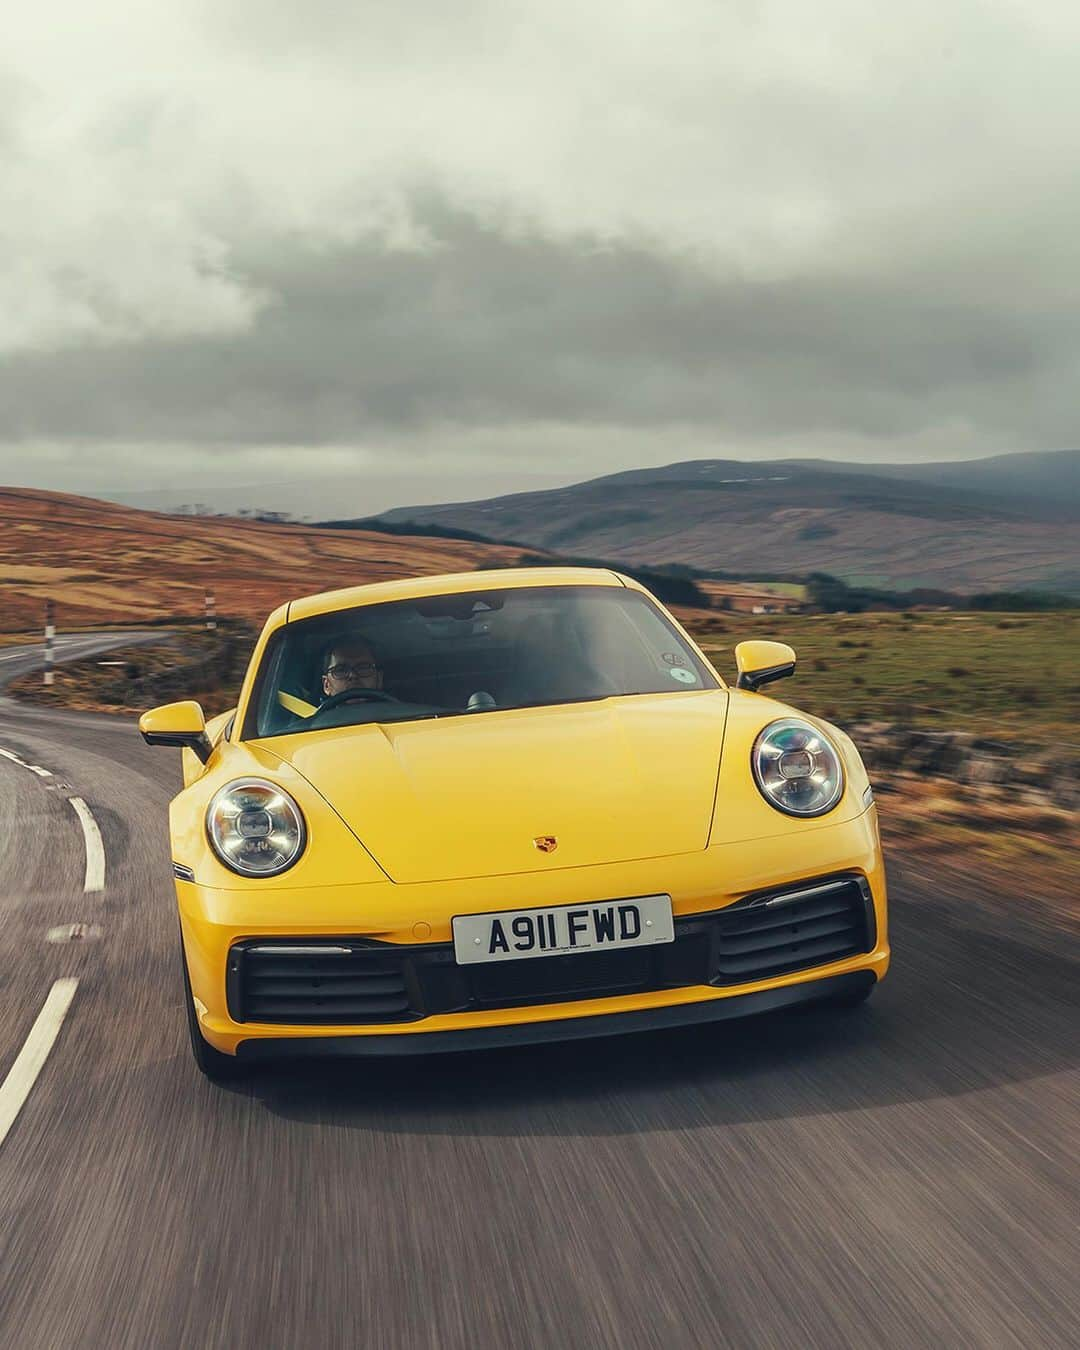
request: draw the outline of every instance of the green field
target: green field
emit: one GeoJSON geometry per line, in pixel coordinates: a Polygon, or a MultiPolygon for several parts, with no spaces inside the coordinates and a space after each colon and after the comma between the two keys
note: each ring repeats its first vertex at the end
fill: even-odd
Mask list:
{"type": "Polygon", "coordinates": [[[930,727],[946,726],[1004,739],[1080,742],[1080,613],[1030,614],[917,612],[795,616],[755,615],[724,617],[720,633],[711,623],[699,641],[726,680],[735,678],[734,645],[746,638],[776,639],[793,645],[799,658],[794,678],[772,687],[776,697],[842,724],[864,719],[907,720],[930,727]]]}

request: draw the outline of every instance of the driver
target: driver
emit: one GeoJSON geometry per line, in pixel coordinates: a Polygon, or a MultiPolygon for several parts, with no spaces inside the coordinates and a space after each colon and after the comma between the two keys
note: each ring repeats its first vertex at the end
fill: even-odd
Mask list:
{"type": "Polygon", "coordinates": [[[339,638],[327,648],[324,654],[322,684],[323,693],[326,698],[354,689],[383,690],[383,672],[379,665],[373,644],[365,636],[353,634],[339,638]]]}

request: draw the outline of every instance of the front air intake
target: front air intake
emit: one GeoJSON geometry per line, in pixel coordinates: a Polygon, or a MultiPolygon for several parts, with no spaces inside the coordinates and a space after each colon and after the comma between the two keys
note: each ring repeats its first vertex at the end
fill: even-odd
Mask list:
{"type": "Polygon", "coordinates": [[[714,920],[711,984],[718,985],[743,984],[838,961],[873,948],[873,909],[865,884],[854,878],[845,878],[744,900],[719,913],[714,920]]]}
{"type": "Polygon", "coordinates": [[[343,1025],[408,1020],[412,1015],[399,953],[348,943],[296,943],[263,941],[235,946],[230,953],[227,984],[231,1017],[238,1021],[299,1025],[343,1025]]]}

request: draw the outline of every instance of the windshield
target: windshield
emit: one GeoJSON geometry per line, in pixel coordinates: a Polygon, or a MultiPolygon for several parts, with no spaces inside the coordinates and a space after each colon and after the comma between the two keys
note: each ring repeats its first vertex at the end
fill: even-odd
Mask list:
{"type": "Polygon", "coordinates": [[[272,639],[262,660],[244,735],[262,737],[355,724],[490,713],[505,709],[585,701],[620,695],[675,693],[718,687],[716,680],[672,624],[647,597],[633,590],[602,586],[562,586],[476,591],[359,607],[285,625],[272,639]]]}

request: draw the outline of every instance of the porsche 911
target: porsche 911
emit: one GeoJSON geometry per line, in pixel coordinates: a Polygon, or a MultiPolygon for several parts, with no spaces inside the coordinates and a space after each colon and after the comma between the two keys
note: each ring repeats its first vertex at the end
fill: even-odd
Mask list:
{"type": "Polygon", "coordinates": [[[198,702],[178,702],[143,714],[139,726],[147,742],[182,748],[184,786],[170,806],[170,826],[186,1007],[193,1055],[202,1072],[221,1079],[256,1061],[280,1057],[427,1054],[699,1025],[820,1001],[851,1007],[864,1001],[887,971],[886,886],[872,789],[856,748],[840,729],[761,692],[795,670],[795,652],[782,642],[742,641],[730,687],[668,610],[634,579],[600,568],[533,568],[394,581],[295,599],[269,615],[232,711],[206,721],[198,702]]]}

